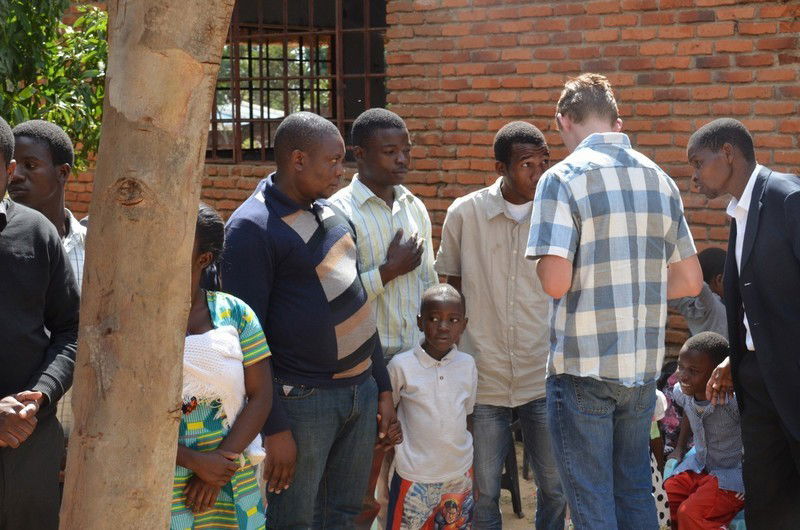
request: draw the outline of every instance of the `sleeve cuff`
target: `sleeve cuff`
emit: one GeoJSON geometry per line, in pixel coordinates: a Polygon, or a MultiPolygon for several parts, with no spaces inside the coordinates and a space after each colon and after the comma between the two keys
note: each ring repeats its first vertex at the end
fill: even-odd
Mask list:
{"type": "Polygon", "coordinates": [[[371,300],[384,293],[385,287],[382,281],[380,273],[380,267],[361,273],[361,279],[369,299],[371,300]]]}
{"type": "Polygon", "coordinates": [[[33,386],[32,390],[35,391],[40,392],[47,397],[48,405],[56,403],[63,395],[65,391],[57,381],[46,373],[43,373],[37,382],[33,386]]]}

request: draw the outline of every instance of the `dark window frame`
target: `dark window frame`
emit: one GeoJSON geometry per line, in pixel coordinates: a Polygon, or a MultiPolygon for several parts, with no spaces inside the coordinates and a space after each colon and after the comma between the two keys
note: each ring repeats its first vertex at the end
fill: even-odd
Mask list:
{"type": "MultiPolygon", "coordinates": [[[[385,16],[375,26],[371,11],[373,0],[308,0],[307,26],[290,24],[289,5],[299,0],[238,0],[233,13],[223,60],[230,59],[230,76],[217,78],[206,153],[206,163],[270,163],[274,160],[271,143],[275,130],[285,114],[297,109],[289,101],[291,92],[299,94],[301,108],[325,115],[338,127],[348,143],[349,127],[356,115],[347,115],[346,103],[355,96],[352,88],[346,93],[346,84],[351,79],[355,85],[363,84],[363,99],[358,99],[357,107],[365,109],[386,103],[386,59],[381,57],[379,71],[374,71],[373,52],[374,39],[385,39],[385,16]],[[345,49],[345,38],[363,36],[363,72],[346,72],[345,62],[353,48],[345,49]],[[314,12],[318,2],[334,2],[335,27],[314,27],[314,12]],[[265,24],[264,11],[271,4],[277,4],[282,10],[282,24],[265,24]],[[217,95],[220,91],[229,91],[231,117],[220,118],[217,95]],[[283,108],[281,117],[271,117],[270,92],[283,92],[283,108]],[[354,26],[352,20],[345,20],[345,3],[361,9],[361,23],[354,26]],[[242,21],[240,6],[249,2],[246,7],[257,12],[257,22],[242,21]],[[299,53],[299,74],[290,75],[289,63],[298,59],[290,59],[289,47],[299,53]],[[277,59],[270,56],[270,45],[283,45],[281,57],[277,59]],[[321,112],[322,91],[329,92],[327,112],[321,112]],[[310,105],[305,105],[305,85],[311,86],[310,105]],[[254,115],[253,93],[258,96],[259,118],[254,115]],[[229,145],[224,145],[225,124],[230,124],[229,145]],[[269,70],[274,62],[282,62],[279,74],[269,70]],[[322,42],[328,48],[327,58],[321,60],[322,42]],[[249,102],[249,113],[242,119],[242,106],[249,102]],[[327,80],[327,88],[320,90],[321,80],[327,80]],[[261,56],[254,58],[253,45],[261,56]],[[268,96],[265,116],[264,93],[268,96]],[[244,64],[249,75],[241,75],[244,64]],[[249,99],[243,100],[243,91],[248,92],[249,99]],[[308,72],[302,70],[304,62],[309,68],[308,72]],[[307,48],[311,57],[302,56],[307,48]],[[249,139],[250,148],[243,146],[249,139]],[[271,88],[276,83],[283,86],[271,88]],[[376,86],[381,93],[375,94],[376,86]]],[[[362,90],[354,92],[361,97],[362,90]]]]}

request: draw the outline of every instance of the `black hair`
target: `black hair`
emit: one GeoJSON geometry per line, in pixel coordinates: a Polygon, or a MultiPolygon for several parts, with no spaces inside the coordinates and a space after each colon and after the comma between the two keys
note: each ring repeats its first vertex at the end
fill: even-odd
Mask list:
{"type": "Polygon", "coordinates": [[[727,143],[737,148],[748,162],[755,163],[755,156],[753,138],[749,131],[740,121],[730,118],[720,118],[701,127],[691,135],[688,143],[690,147],[706,148],[717,153],[727,143]]]}
{"type": "Polygon", "coordinates": [[[0,148],[4,157],[6,166],[13,160],[15,143],[14,136],[8,123],[0,116],[0,148]]]}
{"type": "Polygon", "coordinates": [[[42,120],[29,120],[14,127],[13,132],[15,138],[22,137],[30,138],[44,145],[49,149],[51,156],[53,165],[58,166],[65,164],[73,165],[74,161],[74,154],[73,145],[69,137],[63,129],[54,123],[42,120]]]}
{"type": "Polygon", "coordinates": [[[444,508],[449,510],[450,509],[454,509],[458,510],[459,509],[459,505],[456,501],[452,499],[448,499],[444,504],[444,508]]]}
{"type": "Polygon", "coordinates": [[[351,142],[353,146],[357,146],[364,147],[367,140],[374,135],[376,131],[386,129],[397,129],[406,130],[407,128],[405,123],[401,117],[392,111],[382,108],[373,108],[365,111],[358,116],[353,123],[351,133],[351,142]]]}
{"type": "Polygon", "coordinates": [[[659,377],[656,382],[656,386],[658,390],[663,390],[667,386],[668,380],[675,372],[677,368],[677,362],[674,360],[670,361],[666,361],[662,367],[659,377]]]}
{"type": "Polygon", "coordinates": [[[276,162],[280,164],[295,150],[307,152],[324,138],[330,135],[339,135],[339,129],[329,120],[311,112],[302,111],[291,114],[282,120],[275,133],[274,145],[276,162]]]}
{"type": "Polygon", "coordinates": [[[458,301],[461,305],[463,311],[466,312],[466,305],[464,295],[457,290],[450,284],[442,283],[428,288],[422,293],[419,315],[423,314],[428,304],[430,304],[433,298],[440,297],[454,301],[458,301]]]}
{"type": "Polygon", "coordinates": [[[726,258],[726,251],[717,247],[709,247],[698,253],[698,258],[702,271],[704,281],[709,285],[717,275],[723,274],[726,258]]]}
{"type": "Polygon", "coordinates": [[[214,208],[202,202],[199,205],[198,214],[196,224],[195,239],[197,243],[199,253],[211,252],[212,256],[212,261],[206,269],[204,274],[205,278],[204,284],[211,290],[220,290],[220,279],[218,263],[224,248],[225,229],[224,222],[218,212],[214,208]]]}
{"type": "Polygon", "coordinates": [[[496,160],[505,164],[510,164],[512,148],[513,144],[531,144],[537,147],[542,147],[549,150],[543,133],[538,128],[531,124],[521,121],[514,121],[503,126],[497,133],[494,139],[494,156],[496,160]]]}
{"type": "Polygon", "coordinates": [[[729,354],[729,344],[726,338],[715,332],[706,331],[697,334],[689,338],[683,346],[683,350],[704,354],[710,357],[715,366],[722,362],[729,354]]]}

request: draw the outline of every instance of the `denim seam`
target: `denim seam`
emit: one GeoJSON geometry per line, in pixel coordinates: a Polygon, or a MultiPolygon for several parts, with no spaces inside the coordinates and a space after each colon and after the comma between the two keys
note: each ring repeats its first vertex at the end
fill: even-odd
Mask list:
{"type": "MultiPolygon", "coordinates": [[[[572,518],[576,515],[581,519],[579,528],[588,528],[588,525],[584,525],[582,509],[582,504],[579,497],[579,489],[573,478],[572,469],[572,464],[570,455],[567,451],[564,443],[565,435],[563,427],[563,423],[559,421],[557,426],[559,433],[561,450],[564,456],[564,464],[568,471],[567,478],[574,493],[577,507],[576,514],[571,514],[572,518]]],[[[559,412],[559,416],[563,416],[563,405],[565,394],[563,386],[564,381],[562,378],[560,387],[561,399],[556,399],[555,405],[559,412]]],[[[555,378],[554,383],[559,381],[555,378]]]]}

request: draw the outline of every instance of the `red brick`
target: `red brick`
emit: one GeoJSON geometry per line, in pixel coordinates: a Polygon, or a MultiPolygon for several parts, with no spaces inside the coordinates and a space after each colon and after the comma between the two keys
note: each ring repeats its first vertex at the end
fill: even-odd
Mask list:
{"type": "Polygon", "coordinates": [[[738,24],[738,31],[740,35],[749,35],[772,34],[777,33],[777,24],[773,22],[742,22],[738,24]]]}
{"type": "Polygon", "coordinates": [[[535,21],[533,26],[534,30],[538,32],[551,31],[565,31],[567,28],[567,20],[562,18],[549,18],[535,21]]]}
{"type": "Polygon", "coordinates": [[[681,23],[708,22],[712,22],[716,20],[716,16],[713,10],[697,10],[695,11],[683,11],[678,14],[678,22],[681,23]]]}
{"type": "Polygon", "coordinates": [[[777,38],[772,38],[760,39],[755,43],[758,50],[773,50],[796,49],[798,45],[798,37],[779,37],[777,38]]]}
{"type": "Polygon", "coordinates": [[[789,148],[793,147],[793,140],[791,137],[783,135],[775,136],[761,134],[754,137],[754,143],[756,148],[789,148]]]}
{"type": "Polygon", "coordinates": [[[508,78],[504,78],[501,82],[501,86],[504,88],[527,88],[531,87],[531,79],[527,77],[510,77],[508,78]]]}
{"type": "Polygon", "coordinates": [[[638,46],[632,45],[608,45],[603,48],[603,55],[608,56],[616,57],[617,56],[634,56],[638,54],[638,46]]]}
{"type": "Polygon", "coordinates": [[[653,25],[668,25],[673,24],[675,20],[674,15],[672,12],[659,11],[654,13],[642,13],[641,24],[646,26],[653,25]]]}
{"type": "Polygon", "coordinates": [[[626,28],[621,30],[621,39],[624,40],[640,41],[651,40],[655,38],[657,34],[657,28],[626,28]]]}
{"type": "Polygon", "coordinates": [[[477,50],[470,52],[469,62],[495,62],[499,61],[501,57],[501,53],[496,50],[477,50]]]}
{"type": "Polygon", "coordinates": [[[794,85],[790,86],[783,86],[778,89],[779,92],[782,97],[791,98],[800,98],[800,86],[794,85]]]}
{"type": "Polygon", "coordinates": [[[734,35],[734,22],[719,22],[721,23],[707,24],[703,24],[697,27],[697,37],[715,37],[730,36],[734,35]]]}
{"type": "Polygon", "coordinates": [[[519,17],[544,17],[551,16],[553,13],[552,7],[539,4],[534,5],[522,6],[519,9],[519,17]]]}
{"type": "Polygon", "coordinates": [[[739,38],[740,39],[722,40],[715,41],[714,45],[716,52],[731,52],[736,53],[745,52],[749,52],[753,50],[753,43],[752,41],[739,38]]]}
{"type": "Polygon", "coordinates": [[[676,25],[672,26],[659,27],[658,31],[658,37],[664,39],[684,39],[693,38],[695,30],[694,26],[684,25],[676,25]]]}
{"type": "Polygon", "coordinates": [[[650,72],[637,75],[637,84],[642,85],[652,85],[663,86],[671,83],[673,77],[671,72],[650,72]]]}
{"type": "Polygon", "coordinates": [[[792,81],[796,79],[797,75],[797,71],[794,69],[772,69],[768,70],[762,70],[757,72],[756,77],[758,81],[774,82],[777,81],[792,81]]]}
{"type": "Polygon", "coordinates": [[[695,58],[695,66],[698,68],[727,68],[730,64],[730,57],[726,55],[717,55],[715,56],[699,56],[695,58]]]}
{"type": "Polygon", "coordinates": [[[646,42],[640,45],[639,50],[642,55],[670,55],[674,53],[675,49],[675,43],[665,42],[646,42]]]}
{"type": "Polygon", "coordinates": [[[552,60],[560,60],[566,58],[566,54],[567,50],[562,47],[555,47],[553,48],[538,48],[534,50],[533,54],[535,59],[552,60]]]}
{"type": "Polygon", "coordinates": [[[486,93],[482,91],[478,92],[466,92],[462,91],[457,94],[457,102],[462,104],[466,104],[483,103],[486,99],[486,93]]]}
{"type": "Polygon", "coordinates": [[[691,57],[666,57],[663,56],[655,58],[655,69],[685,69],[690,67],[691,61],[691,57]]]}
{"type": "Polygon", "coordinates": [[[696,55],[711,54],[712,50],[712,41],[683,41],[677,44],[677,55],[696,55]]]}
{"type": "Polygon", "coordinates": [[[539,74],[544,73],[548,71],[548,67],[546,63],[536,62],[530,63],[524,63],[516,65],[516,72],[519,74],[539,74]]]}
{"type": "Polygon", "coordinates": [[[622,101],[649,101],[653,100],[654,92],[653,88],[627,88],[623,89],[617,90],[618,99],[622,101]]]}
{"type": "Polygon", "coordinates": [[[533,58],[533,51],[529,48],[517,48],[515,49],[509,49],[503,50],[501,56],[501,60],[506,61],[510,61],[529,60],[533,58]]]}
{"type": "Polygon", "coordinates": [[[800,162],[800,151],[777,151],[773,153],[774,162],[780,164],[785,164],[793,166],[797,166],[800,162]]]}
{"type": "Polygon", "coordinates": [[[608,42],[615,41],[619,39],[619,30],[610,28],[608,29],[603,29],[585,32],[584,36],[586,42],[608,42]]]}
{"type": "Polygon", "coordinates": [[[714,115],[748,115],[751,111],[751,104],[744,102],[723,102],[725,103],[718,102],[711,105],[711,110],[714,115]]]}
{"type": "Polygon", "coordinates": [[[697,87],[693,89],[693,95],[694,99],[701,100],[723,99],[728,97],[729,93],[729,88],[724,86],[704,86],[702,87],[697,87]]]}
{"type": "Polygon", "coordinates": [[[538,88],[559,87],[563,87],[564,83],[566,80],[564,76],[556,75],[541,75],[539,76],[535,76],[532,80],[533,87],[538,88]]]}
{"type": "Polygon", "coordinates": [[[586,12],[590,14],[620,13],[621,7],[620,2],[616,1],[600,1],[596,2],[586,3],[586,12]]]}
{"type": "Polygon", "coordinates": [[[742,55],[736,56],[735,61],[737,67],[752,67],[769,66],[773,64],[775,60],[774,54],[757,54],[755,55],[742,55]]]}
{"type": "Polygon", "coordinates": [[[578,61],[558,61],[560,62],[555,62],[550,65],[550,71],[554,73],[575,72],[579,72],[581,69],[581,63],[578,61]]]}
{"type": "Polygon", "coordinates": [[[778,62],[780,65],[795,64],[800,63],[800,55],[788,54],[778,54],[778,62]]]}
{"type": "Polygon", "coordinates": [[[583,14],[585,11],[585,3],[577,3],[567,4],[563,2],[559,2],[554,6],[553,11],[555,15],[574,15],[583,14]]]}
{"type": "Polygon", "coordinates": [[[584,47],[570,48],[568,54],[570,58],[577,59],[588,59],[592,58],[601,57],[600,48],[596,46],[582,46],[584,47]]]}
{"type": "Polygon", "coordinates": [[[630,26],[635,26],[638,22],[638,18],[636,14],[625,13],[627,14],[615,15],[608,15],[604,17],[602,22],[603,26],[607,27],[630,26]]]}
{"type": "Polygon", "coordinates": [[[692,70],[690,71],[680,71],[675,73],[675,84],[694,84],[709,83],[711,80],[711,72],[707,71],[692,70]]]}
{"type": "Polygon", "coordinates": [[[648,70],[653,69],[655,61],[652,57],[637,57],[635,58],[628,58],[620,59],[619,67],[623,70],[648,70]]]}
{"type": "Polygon", "coordinates": [[[533,22],[528,20],[518,20],[512,21],[504,22],[500,24],[500,31],[504,32],[513,33],[518,33],[531,31],[533,28],[533,22]]]}
{"type": "Polygon", "coordinates": [[[653,134],[647,134],[639,133],[636,137],[636,143],[642,145],[672,145],[672,135],[668,134],[657,133],[653,134]]]}
{"type": "Polygon", "coordinates": [[[653,10],[658,9],[658,4],[657,0],[622,0],[622,8],[624,12],[630,11],[653,10]]]}
{"type": "Polygon", "coordinates": [[[655,101],[671,101],[690,100],[692,96],[690,89],[686,88],[669,88],[665,89],[659,89],[655,91],[654,97],[655,101]]]}
{"type": "Polygon", "coordinates": [[[747,83],[752,81],[754,76],[753,71],[743,70],[737,71],[720,71],[715,73],[715,81],[722,83],[747,83]]]}
{"type": "MultiPolygon", "coordinates": [[[[560,32],[552,35],[551,40],[553,44],[571,44],[580,43],[582,39],[582,32],[560,32]]],[[[604,31],[602,30],[595,30],[598,31],[604,31]]],[[[593,32],[588,32],[587,34],[593,32]]]]}
{"type": "Polygon", "coordinates": [[[646,116],[664,116],[669,114],[670,108],[669,104],[663,103],[651,103],[649,104],[639,104],[636,106],[636,110],[639,115],[646,116]]]}
{"type": "Polygon", "coordinates": [[[800,133],[800,119],[785,119],[787,120],[782,120],[779,129],[781,133],[800,133]]]}
{"type": "Polygon", "coordinates": [[[734,99],[770,99],[773,95],[773,88],[768,86],[743,86],[741,87],[734,87],[733,92],[734,99]]]}
{"type": "Polygon", "coordinates": [[[741,6],[743,7],[725,8],[716,9],[716,15],[718,20],[729,20],[738,21],[744,19],[749,19],[754,17],[756,8],[753,6],[741,6]]]}
{"type": "Polygon", "coordinates": [[[777,5],[773,6],[765,6],[760,8],[758,14],[760,18],[781,18],[785,17],[792,16],[792,12],[789,5],[777,5]]]}
{"type": "Polygon", "coordinates": [[[796,111],[796,106],[795,102],[758,102],[754,105],[755,115],[783,115],[794,114],[796,111]]]}
{"type": "Polygon", "coordinates": [[[576,17],[570,17],[568,24],[568,28],[571,30],[581,30],[596,29],[600,28],[601,23],[600,22],[601,20],[599,16],[580,16],[576,17]]]}

